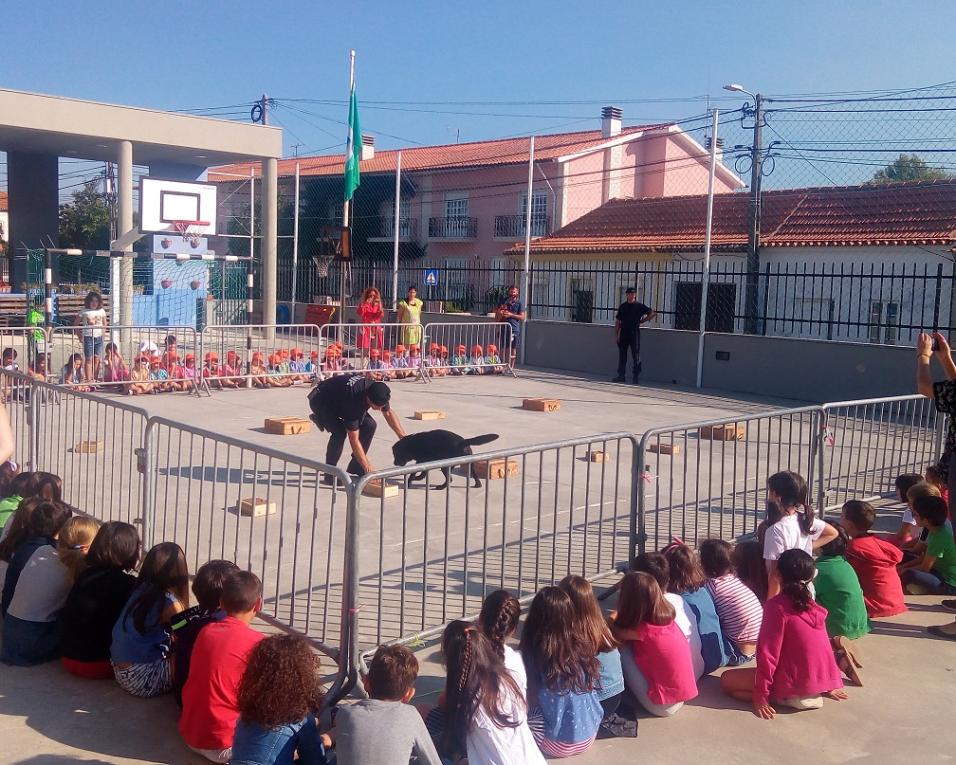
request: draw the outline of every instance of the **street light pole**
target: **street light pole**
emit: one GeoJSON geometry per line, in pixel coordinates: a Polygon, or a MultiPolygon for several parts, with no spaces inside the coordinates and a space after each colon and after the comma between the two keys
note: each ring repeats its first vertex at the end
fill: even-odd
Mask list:
{"type": "Polygon", "coordinates": [[[754,97],[754,136],[751,152],[752,169],[750,187],[750,226],[748,234],[747,268],[746,275],[745,331],[749,334],[759,334],[760,330],[758,318],[758,289],[760,270],[761,196],[763,154],[762,143],[763,99],[758,92],[754,97]]]}

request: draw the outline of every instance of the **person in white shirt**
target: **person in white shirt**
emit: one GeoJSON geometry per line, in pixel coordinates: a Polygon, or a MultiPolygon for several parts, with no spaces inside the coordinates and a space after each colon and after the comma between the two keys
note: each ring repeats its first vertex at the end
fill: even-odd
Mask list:
{"type": "Polygon", "coordinates": [[[85,381],[92,382],[97,378],[99,362],[103,354],[103,339],[104,329],[107,324],[107,315],[102,303],[102,298],[99,293],[90,291],[86,297],[84,303],[84,309],[78,313],[76,323],[82,327],[83,348],[85,381]]]}
{"type": "Polygon", "coordinates": [[[528,724],[526,689],[515,674],[508,670],[489,639],[473,623],[457,620],[446,626],[442,640],[442,651],[447,671],[446,684],[442,702],[426,718],[426,726],[437,741],[439,753],[449,761],[456,761],[466,755],[470,765],[545,765],[545,760],[535,741],[528,724]]]}
{"type": "Polygon", "coordinates": [[[506,590],[498,590],[491,593],[484,599],[477,623],[479,628],[491,643],[494,650],[504,662],[506,669],[514,675],[522,688],[527,686],[526,670],[520,652],[506,644],[507,639],[514,635],[521,615],[521,605],[517,598],[506,590]]]}
{"type": "Polygon", "coordinates": [[[809,501],[809,489],[805,478],[792,471],[781,471],[769,477],[767,482],[768,494],[768,504],[774,508],[774,515],[780,518],[766,528],[763,544],[763,556],[767,564],[768,578],[768,600],[781,592],[781,587],[777,567],[780,556],[788,549],[799,549],[811,555],[813,551],[836,538],[839,534],[834,527],[815,516],[813,508],[809,501]]]}

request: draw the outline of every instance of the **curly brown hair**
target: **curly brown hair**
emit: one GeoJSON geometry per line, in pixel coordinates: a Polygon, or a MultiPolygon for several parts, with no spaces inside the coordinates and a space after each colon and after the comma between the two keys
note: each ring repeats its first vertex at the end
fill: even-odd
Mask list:
{"type": "Polygon", "coordinates": [[[238,706],[242,722],[268,728],[299,722],[308,714],[317,712],[324,696],[320,683],[320,660],[303,637],[296,635],[275,635],[259,642],[250,653],[247,667],[240,682],[238,693],[238,706]]]}

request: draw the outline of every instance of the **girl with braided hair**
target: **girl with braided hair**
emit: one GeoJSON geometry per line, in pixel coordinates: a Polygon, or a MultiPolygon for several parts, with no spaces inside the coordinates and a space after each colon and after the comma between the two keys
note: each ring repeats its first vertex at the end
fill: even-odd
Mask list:
{"type": "Polygon", "coordinates": [[[771,701],[800,710],[822,708],[823,697],[844,701],[847,697],[826,629],[827,611],[813,599],[809,585],[815,573],[813,558],[801,549],[790,549],[781,554],[776,569],[779,576],[781,592],[766,602],[757,647],[757,667],[728,670],[721,675],[720,682],[725,693],[739,700],[752,702],[754,714],[763,719],[772,719],[776,712],[771,701]]]}
{"type": "Polygon", "coordinates": [[[449,624],[442,637],[442,654],[448,671],[442,705],[430,713],[427,727],[437,739],[439,752],[447,761],[455,762],[466,755],[469,765],[544,765],[544,760],[529,729],[525,689],[507,668],[490,640],[472,623],[459,620],[449,624]]]}
{"type": "Polygon", "coordinates": [[[488,595],[483,602],[478,621],[478,627],[488,639],[496,653],[504,662],[505,666],[516,678],[524,689],[528,686],[524,664],[519,652],[507,644],[506,640],[515,633],[521,613],[521,605],[517,598],[506,590],[497,590],[488,595]]]}

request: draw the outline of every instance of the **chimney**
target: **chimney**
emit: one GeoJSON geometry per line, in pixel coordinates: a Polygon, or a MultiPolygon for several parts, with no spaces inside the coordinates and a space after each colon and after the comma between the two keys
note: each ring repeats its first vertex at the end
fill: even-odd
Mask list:
{"type": "MultiPolygon", "coordinates": [[[[716,153],[715,151],[717,163],[722,162],[724,145],[724,138],[718,136],[717,140],[716,153]]],[[[710,152],[712,143],[712,138],[708,135],[705,142],[705,147],[708,153],[710,152]]]]}
{"type": "Polygon", "coordinates": [[[361,160],[363,161],[372,159],[375,155],[375,141],[374,136],[365,134],[362,137],[361,160]]]}
{"type": "Polygon", "coordinates": [[[609,138],[619,135],[621,131],[621,121],[622,113],[620,108],[615,106],[604,106],[601,111],[602,129],[602,137],[609,138]]]}

